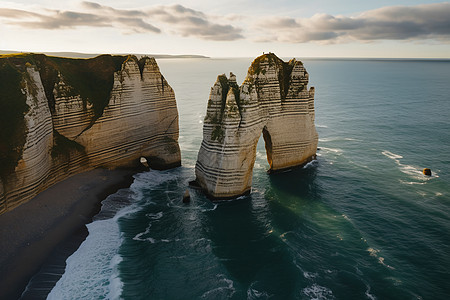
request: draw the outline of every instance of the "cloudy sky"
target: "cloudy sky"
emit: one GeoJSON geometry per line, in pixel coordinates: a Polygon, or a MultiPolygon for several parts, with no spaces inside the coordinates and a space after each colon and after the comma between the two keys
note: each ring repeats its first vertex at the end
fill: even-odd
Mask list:
{"type": "Polygon", "coordinates": [[[450,58],[450,2],[441,2],[422,0],[381,0],[373,1],[351,0],[281,0],[277,1],[253,0],[231,0],[223,1],[191,0],[185,1],[119,0],[65,1],[43,0],[17,0],[13,1],[0,1],[0,50],[38,51],[67,51],[93,53],[197,54],[215,57],[253,57],[270,50],[280,56],[293,57],[361,57],[450,58]]]}

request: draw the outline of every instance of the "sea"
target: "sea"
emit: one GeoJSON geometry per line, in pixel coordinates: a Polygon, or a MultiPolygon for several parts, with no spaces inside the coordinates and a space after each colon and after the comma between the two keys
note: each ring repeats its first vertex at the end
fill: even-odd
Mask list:
{"type": "Polygon", "coordinates": [[[234,200],[212,203],[201,192],[190,189],[191,202],[183,205],[182,197],[194,175],[195,164],[202,139],[202,128],[210,89],[219,74],[234,72],[239,83],[244,80],[252,59],[246,58],[212,59],[161,59],[157,61],[162,73],[175,91],[179,114],[182,167],[164,171],[153,170],[136,174],[131,186],[107,197],[103,202],[101,211],[87,227],[90,234],[67,260],[61,276],[51,284],[47,299],[369,299],[450,299],[450,60],[378,59],[301,59],[310,75],[310,85],[315,87],[316,128],[319,134],[318,159],[301,168],[269,175],[263,138],[258,143],[251,194],[234,200]],[[422,175],[423,168],[431,168],[432,176],[422,175]]]}

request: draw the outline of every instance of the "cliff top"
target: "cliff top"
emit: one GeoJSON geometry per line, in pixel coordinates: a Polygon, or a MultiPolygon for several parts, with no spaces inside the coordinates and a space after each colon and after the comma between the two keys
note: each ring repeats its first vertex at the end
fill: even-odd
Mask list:
{"type": "Polygon", "coordinates": [[[61,76],[70,87],[68,96],[81,96],[85,108],[92,106],[94,114],[91,120],[91,125],[102,115],[105,108],[108,104],[114,81],[114,73],[121,70],[123,63],[128,60],[134,60],[139,65],[141,72],[148,57],[144,57],[139,60],[134,56],[128,55],[121,56],[103,55],[88,59],[47,56],[43,54],[26,53],[0,54],[0,177],[10,172],[16,165],[21,155],[27,130],[23,119],[29,108],[26,101],[25,87],[30,94],[35,94],[35,88],[27,69],[32,68],[39,72],[40,76],[49,105],[50,111],[55,112],[55,101],[53,91],[61,76]]]}
{"type": "Polygon", "coordinates": [[[289,61],[290,62],[285,62],[273,53],[269,52],[262,55],[256,58],[252,63],[248,70],[247,76],[243,82],[247,82],[254,83],[255,79],[261,76],[265,76],[268,69],[273,68],[277,69],[276,72],[278,75],[278,79],[280,88],[281,98],[283,100],[285,99],[290,86],[291,78],[291,74],[294,66],[298,64],[302,65],[302,62],[298,61],[294,58],[289,61]]]}

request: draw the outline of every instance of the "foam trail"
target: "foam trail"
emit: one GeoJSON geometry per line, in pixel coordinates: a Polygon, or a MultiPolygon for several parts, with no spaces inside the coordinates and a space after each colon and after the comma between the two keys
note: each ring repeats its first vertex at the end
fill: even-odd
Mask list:
{"type": "MultiPolygon", "coordinates": [[[[386,150],[381,152],[383,155],[393,160],[398,166],[399,170],[403,173],[412,177],[417,180],[426,181],[433,177],[439,177],[435,172],[432,176],[424,176],[421,169],[418,167],[411,165],[402,164],[399,160],[403,158],[403,156],[393,153],[389,151],[386,150]]],[[[399,181],[406,184],[419,184],[421,183],[413,182],[408,182],[401,180],[399,181]]]]}

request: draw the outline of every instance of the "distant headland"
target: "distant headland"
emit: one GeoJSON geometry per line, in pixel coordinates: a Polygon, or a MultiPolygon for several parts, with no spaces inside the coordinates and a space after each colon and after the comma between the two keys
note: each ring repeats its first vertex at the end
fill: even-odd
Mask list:
{"type": "MultiPolygon", "coordinates": [[[[33,52],[39,54],[44,54],[50,56],[54,56],[72,58],[93,58],[103,54],[88,53],[70,52],[49,52],[43,51],[45,52],[33,52]]],[[[145,56],[152,57],[156,59],[184,58],[190,59],[194,58],[197,59],[201,59],[210,58],[207,56],[199,55],[183,54],[179,55],[159,54],[131,54],[139,58],[145,56]]],[[[0,50],[0,55],[5,54],[12,54],[25,53],[20,51],[12,51],[0,50]]],[[[129,55],[124,53],[123,53],[112,54],[115,55],[129,55]]],[[[24,51],[27,52],[29,51],[24,51]]]]}

